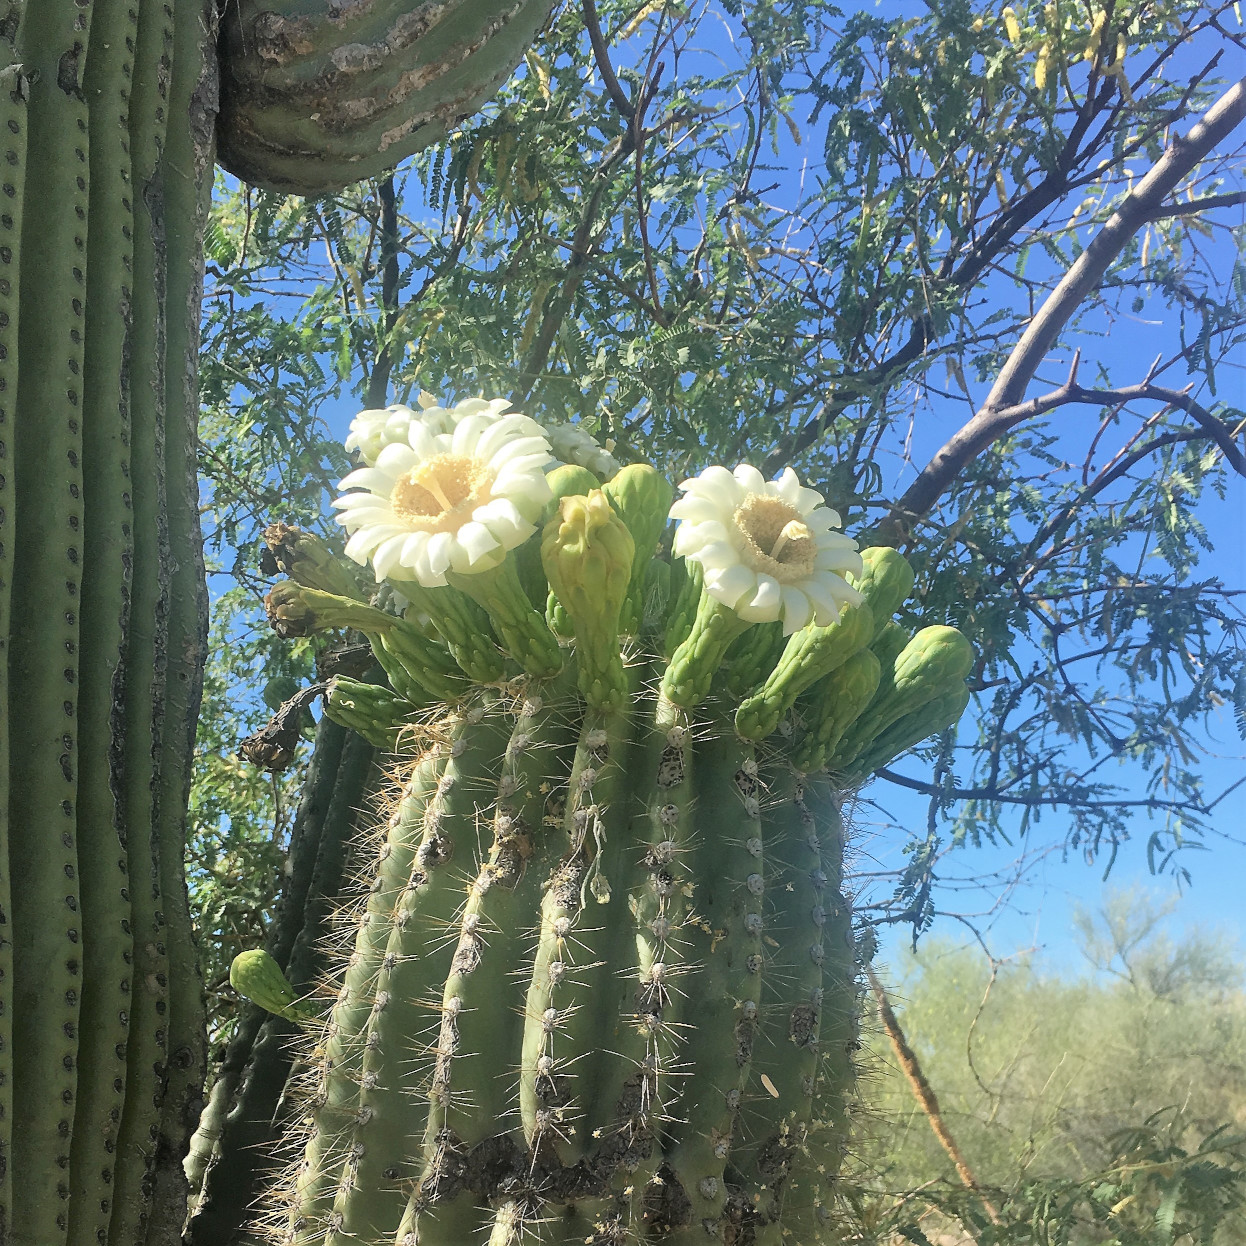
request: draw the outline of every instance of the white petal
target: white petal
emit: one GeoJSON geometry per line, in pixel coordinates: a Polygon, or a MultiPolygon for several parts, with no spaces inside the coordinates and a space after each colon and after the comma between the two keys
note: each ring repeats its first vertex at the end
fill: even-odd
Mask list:
{"type": "Polygon", "coordinates": [[[513,502],[506,498],[496,498],[472,511],[472,519],[485,524],[505,548],[512,549],[532,534],[535,528],[520,512],[513,502]]]}
{"type": "Polygon", "coordinates": [[[484,524],[470,521],[461,527],[455,535],[452,557],[452,563],[456,571],[470,571],[472,566],[501,548],[499,542],[484,524]]]}
{"type": "Polygon", "coordinates": [[[813,603],[801,588],[788,585],[781,588],[783,631],[785,635],[789,635],[805,626],[814,615],[813,603]]]}
{"type": "Polygon", "coordinates": [[[372,561],[376,577],[378,582],[385,578],[391,570],[399,565],[403,547],[409,538],[409,534],[400,533],[386,539],[377,546],[372,555],[372,561]]]}
{"type": "MultiPolygon", "coordinates": [[[[375,470],[388,474],[392,481],[417,466],[420,461],[419,457],[409,444],[393,442],[383,447],[376,458],[375,470]]],[[[386,493],[392,487],[392,483],[386,489],[386,493]]]]}
{"type": "Polygon", "coordinates": [[[445,582],[445,573],[451,564],[451,553],[454,541],[450,533],[439,532],[431,535],[426,548],[428,564],[432,576],[439,579],[441,583],[445,582]]]}
{"type": "Polygon", "coordinates": [[[759,470],[748,464],[740,464],[734,470],[733,475],[735,479],[746,492],[765,495],[770,491],[764,478],[759,470]]]}
{"type": "Polygon", "coordinates": [[[763,574],[757,576],[757,586],[751,598],[747,601],[738,603],[737,612],[743,618],[759,621],[770,621],[778,618],[782,603],[782,595],[780,585],[773,577],[763,574]]]}
{"type": "Polygon", "coordinates": [[[672,505],[669,513],[671,518],[692,523],[699,523],[711,520],[720,520],[723,516],[723,508],[716,504],[712,499],[690,493],[676,500],[672,505]]]}
{"type": "Polygon", "coordinates": [[[339,487],[345,489],[361,488],[388,496],[393,486],[395,475],[374,466],[355,469],[339,482],[339,487]]]}
{"type": "Polygon", "coordinates": [[[416,421],[409,426],[407,436],[408,443],[421,461],[426,461],[437,454],[436,433],[423,421],[416,421]]]}
{"type": "Polygon", "coordinates": [[[752,593],[756,587],[756,575],[741,564],[737,563],[721,570],[707,571],[704,582],[707,590],[718,600],[734,608],[742,597],[752,593]]]}
{"type": "Polygon", "coordinates": [[[849,604],[839,593],[848,586],[836,577],[823,574],[809,577],[800,586],[810,600],[815,611],[815,620],[818,626],[829,626],[839,620],[841,605],[849,604]]]}
{"type": "Polygon", "coordinates": [[[391,514],[389,498],[370,492],[359,491],[347,494],[332,500],[331,505],[339,510],[351,512],[357,517],[360,510],[375,510],[381,514],[391,514]]]}
{"type": "Polygon", "coordinates": [[[476,446],[482,434],[491,426],[492,422],[486,415],[467,415],[457,421],[453,433],[453,445],[452,452],[457,455],[476,457],[476,446]]]}

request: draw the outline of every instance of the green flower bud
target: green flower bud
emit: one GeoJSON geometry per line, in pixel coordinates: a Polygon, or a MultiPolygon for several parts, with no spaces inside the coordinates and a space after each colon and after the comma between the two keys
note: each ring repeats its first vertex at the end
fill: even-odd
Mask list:
{"type": "Polygon", "coordinates": [[[314,1009],[300,1004],[293,988],[286,979],[277,963],[268,952],[260,948],[240,952],[233,960],[230,970],[230,984],[237,993],[268,1012],[296,1022],[312,1019],[315,1015],[314,1009]]]}
{"type": "Polygon", "coordinates": [[[635,546],[630,580],[620,622],[620,632],[629,635],[637,635],[643,623],[646,579],[658,545],[666,526],[674,490],[665,478],[649,464],[633,464],[622,468],[602,487],[606,497],[631,534],[635,546]]]}
{"type": "Polygon", "coordinates": [[[562,498],[558,514],[547,523],[541,542],[542,563],[551,588],[567,615],[575,636],[580,688],[591,708],[622,709],[625,699],[623,668],[618,639],[620,615],[631,579],[635,548],[633,538],[601,489],[595,489],[586,496],[574,495],[562,498]]]}

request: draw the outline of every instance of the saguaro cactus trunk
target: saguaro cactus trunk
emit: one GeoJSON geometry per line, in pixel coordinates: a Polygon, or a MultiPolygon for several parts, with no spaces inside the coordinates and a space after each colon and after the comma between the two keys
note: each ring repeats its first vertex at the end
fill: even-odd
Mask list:
{"type": "Polygon", "coordinates": [[[4,664],[0,878],[4,916],[0,1125],[0,1236],[19,1243],[141,1242],[148,1222],[180,1218],[182,1180],[178,1158],[197,1116],[203,1064],[202,1010],[182,877],[183,832],[204,617],[193,444],[201,234],[214,107],[210,4],[140,0],[50,3],[4,5],[0,105],[0,444],[4,664]]]}

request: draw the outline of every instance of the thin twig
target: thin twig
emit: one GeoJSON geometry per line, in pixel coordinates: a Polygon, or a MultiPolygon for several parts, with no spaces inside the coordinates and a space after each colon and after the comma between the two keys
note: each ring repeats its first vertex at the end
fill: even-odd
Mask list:
{"type": "Polygon", "coordinates": [[[998,1211],[984,1192],[943,1118],[936,1095],[924,1073],[916,1054],[908,1043],[889,1001],[886,991],[872,966],[867,963],[866,974],[878,1005],[880,1018],[890,1040],[900,1066],[918,1103],[927,1117],[933,1132],[951,1159],[958,1175],[964,1186],[976,1195],[993,1224],[999,1225],[1001,1221],[998,1211]]]}

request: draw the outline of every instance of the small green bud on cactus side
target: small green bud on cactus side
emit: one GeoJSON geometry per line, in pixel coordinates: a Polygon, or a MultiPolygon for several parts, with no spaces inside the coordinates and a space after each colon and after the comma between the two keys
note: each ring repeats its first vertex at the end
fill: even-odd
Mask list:
{"type": "Polygon", "coordinates": [[[293,1021],[308,1021],[316,1015],[313,1008],[299,1004],[297,995],[285,977],[277,963],[268,952],[262,949],[253,949],[238,953],[230,966],[230,984],[238,994],[271,1013],[293,1021]]]}
{"type": "Polygon", "coordinates": [[[634,543],[634,556],[629,585],[620,623],[620,633],[627,635],[637,635],[643,622],[647,575],[666,524],[674,490],[664,476],[647,464],[632,464],[621,468],[602,488],[611,505],[631,533],[634,543]]]}
{"type": "Polygon", "coordinates": [[[542,562],[552,591],[566,612],[575,635],[579,685],[588,705],[596,709],[621,709],[624,703],[625,683],[619,645],[619,619],[632,574],[634,541],[626,525],[614,511],[604,492],[598,488],[586,496],[572,495],[561,499],[559,513],[547,523],[541,542],[542,562]]]}

